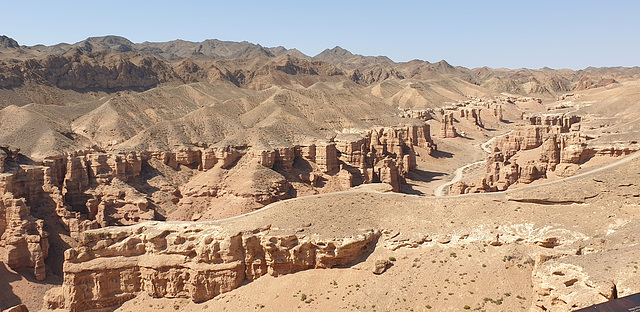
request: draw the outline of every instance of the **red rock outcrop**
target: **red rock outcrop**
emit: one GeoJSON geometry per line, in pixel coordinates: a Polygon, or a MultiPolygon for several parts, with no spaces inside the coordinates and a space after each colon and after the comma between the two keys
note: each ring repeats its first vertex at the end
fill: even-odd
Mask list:
{"type": "Polygon", "coordinates": [[[458,135],[454,126],[454,121],[453,112],[448,112],[443,115],[441,121],[441,126],[440,137],[443,138],[454,138],[458,135]]]}
{"type": "Polygon", "coordinates": [[[32,216],[31,209],[27,204],[26,196],[38,196],[42,191],[42,179],[37,178],[43,174],[34,167],[29,167],[24,171],[15,163],[19,151],[2,146],[0,150],[3,166],[5,160],[12,163],[10,172],[0,173],[0,259],[10,267],[14,269],[23,268],[34,268],[34,274],[37,280],[44,280],[46,276],[45,265],[44,261],[48,255],[49,243],[48,239],[49,233],[43,230],[43,221],[32,216]]]}
{"type": "Polygon", "coordinates": [[[580,122],[582,117],[576,115],[556,114],[534,114],[524,118],[528,119],[531,125],[538,125],[559,126],[563,133],[571,131],[572,126],[580,122]]]}
{"type": "Polygon", "coordinates": [[[329,144],[321,144],[308,147],[315,150],[314,155],[315,163],[320,167],[322,171],[326,173],[331,172],[338,168],[338,158],[336,146],[333,142],[329,144]]]}
{"type": "Polygon", "coordinates": [[[85,231],[117,225],[132,225],[158,218],[154,199],[138,187],[147,188],[139,179],[151,162],[180,172],[182,166],[189,168],[191,174],[203,175],[200,180],[173,186],[161,187],[162,197],[176,208],[201,206],[206,208],[212,199],[221,196],[244,198],[253,204],[246,206],[255,209],[276,201],[292,197],[293,181],[297,187],[314,188],[310,193],[331,192],[366,183],[382,182],[390,184],[394,191],[399,191],[407,173],[416,167],[416,148],[420,147],[430,154],[436,147],[431,139],[429,125],[423,124],[401,127],[376,128],[346,139],[262,150],[246,146],[190,147],[176,147],[173,151],[106,152],[87,150],[49,157],[29,165],[15,163],[18,153],[8,148],[0,148],[0,158],[4,173],[0,173],[0,193],[3,197],[2,208],[6,212],[0,220],[1,242],[10,251],[5,258],[10,265],[35,267],[37,279],[44,278],[43,262],[46,257],[48,245],[47,234],[42,229],[43,223],[32,216],[31,210],[39,217],[57,215],[68,232],[62,234],[79,241],[85,231]],[[243,174],[248,174],[252,184],[236,187],[224,181],[229,173],[237,174],[233,178],[248,181],[243,174]],[[206,179],[208,171],[214,179],[206,179]]]}
{"type": "MultiPolygon", "coordinates": [[[[542,120],[557,124],[532,125],[517,127],[513,132],[498,139],[494,142],[492,152],[487,159],[486,168],[486,174],[481,183],[469,184],[462,182],[450,186],[450,194],[458,194],[491,191],[502,191],[516,183],[530,183],[538,179],[546,178],[549,171],[555,171],[558,164],[579,164],[592,155],[586,150],[586,138],[577,131],[562,133],[566,130],[571,128],[573,118],[555,118],[541,119],[535,118],[530,120],[537,122],[542,120]]],[[[569,172],[563,169],[563,174],[569,172]]]]}
{"type": "Polygon", "coordinates": [[[401,183],[408,172],[416,168],[416,146],[426,149],[429,154],[437,148],[431,139],[429,126],[425,124],[418,126],[411,126],[399,128],[382,128],[374,129],[361,135],[340,136],[336,138],[336,145],[342,162],[357,170],[351,170],[355,181],[361,181],[365,183],[379,182],[391,184],[395,191],[399,191],[401,183]]]}
{"type": "Polygon", "coordinates": [[[497,117],[499,121],[503,121],[503,114],[502,105],[495,105],[495,106],[493,109],[493,113],[494,117],[497,117]]]}
{"type": "Polygon", "coordinates": [[[41,281],[46,278],[46,272],[44,260],[47,258],[49,245],[48,239],[49,233],[43,230],[43,220],[39,220],[31,216],[30,208],[26,204],[24,198],[14,198],[12,193],[4,193],[0,199],[0,247],[2,247],[1,260],[13,269],[24,268],[34,268],[34,274],[37,280],[41,281]]]}
{"type": "MultiPolygon", "coordinates": [[[[225,173],[221,171],[207,174],[207,178],[198,178],[180,187],[179,209],[196,210],[195,217],[212,207],[211,199],[215,198],[234,197],[229,199],[243,206],[245,211],[249,209],[253,210],[270,203],[290,197],[292,188],[301,187],[299,181],[304,184],[303,188],[312,188],[312,193],[321,193],[344,190],[357,185],[376,182],[389,183],[395,191],[399,191],[405,175],[416,167],[416,156],[415,147],[419,146],[429,153],[436,148],[431,139],[428,124],[395,127],[378,128],[361,133],[341,134],[332,142],[319,141],[311,144],[267,149],[256,147],[248,147],[239,154],[235,154],[234,161],[241,165],[237,165],[227,173],[237,178],[242,177],[245,187],[237,188],[231,185],[222,177],[225,173]],[[261,169],[254,164],[273,170],[261,169]],[[293,166],[298,161],[299,166],[293,166]]],[[[216,152],[208,152],[211,166],[217,167],[216,152]]],[[[171,166],[172,160],[162,160],[171,166]]],[[[233,151],[234,147],[223,149],[233,151]]],[[[191,157],[196,160],[201,157],[191,157]]]]}
{"type": "Polygon", "coordinates": [[[411,118],[420,120],[425,121],[431,120],[435,114],[436,113],[435,109],[423,109],[419,110],[409,109],[404,109],[401,116],[403,118],[411,118]]]}
{"type": "Polygon", "coordinates": [[[462,118],[466,118],[464,119],[469,120],[476,126],[483,128],[485,126],[482,122],[481,115],[481,111],[483,111],[479,108],[460,108],[459,110],[461,119],[462,118]]]}
{"type": "Polygon", "coordinates": [[[276,276],[314,268],[329,268],[353,263],[367,250],[367,246],[379,236],[380,232],[369,230],[356,236],[327,240],[292,234],[275,234],[266,229],[258,229],[228,234],[223,227],[209,223],[165,223],[151,222],[129,227],[117,227],[90,231],[83,233],[80,246],[65,251],[64,278],[63,286],[47,291],[44,302],[44,309],[64,309],[74,311],[83,311],[114,306],[143,292],[154,298],[188,298],[196,302],[202,302],[239,287],[243,282],[254,280],[266,274],[276,276]]]}

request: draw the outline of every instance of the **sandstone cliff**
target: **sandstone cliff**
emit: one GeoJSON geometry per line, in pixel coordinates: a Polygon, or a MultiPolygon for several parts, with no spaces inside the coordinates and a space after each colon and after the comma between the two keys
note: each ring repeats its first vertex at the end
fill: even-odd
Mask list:
{"type": "Polygon", "coordinates": [[[458,135],[457,134],[454,124],[455,119],[454,118],[453,112],[451,112],[443,114],[441,121],[441,126],[440,137],[443,138],[454,138],[458,135]]]}
{"type": "Polygon", "coordinates": [[[588,137],[580,131],[580,125],[581,117],[575,115],[557,114],[538,114],[525,117],[529,125],[519,126],[512,132],[494,141],[491,152],[486,161],[486,173],[484,178],[477,182],[469,183],[462,181],[452,184],[449,190],[450,194],[458,194],[499,191],[503,191],[513,184],[527,184],[539,179],[547,178],[549,173],[553,172],[557,177],[566,177],[572,175],[579,169],[580,165],[596,155],[603,156],[621,156],[630,154],[637,149],[626,145],[587,145],[588,137]]]}
{"type": "MultiPolygon", "coordinates": [[[[17,177],[10,173],[4,173],[0,172],[0,260],[13,269],[26,268],[33,268],[36,279],[40,281],[46,277],[44,260],[48,257],[49,243],[48,239],[49,233],[44,230],[44,222],[32,216],[31,209],[26,203],[25,194],[19,191],[29,191],[28,184],[35,181],[24,181],[24,177],[17,177]]],[[[8,153],[10,162],[11,170],[15,170],[15,159],[17,152],[3,146],[0,150],[0,161],[3,165],[8,153]]]]}
{"type": "Polygon", "coordinates": [[[266,274],[276,276],[314,268],[328,268],[353,264],[381,234],[377,231],[363,231],[360,235],[329,240],[294,234],[278,234],[268,228],[260,229],[249,229],[231,234],[224,227],[210,223],[165,223],[151,222],[129,227],[112,228],[83,232],[80,246],[66,251],[64,269],[65,277],[63,286],[50,290],[45,297],[45,308],[78,311],[98,309],[116,305],[133,297],[142,291],[153,297],[188,298],[196,302],[202,302],[234,289],[243,283],[254,280],[266,274]]]}
{"type": "Polygon", "coordinates": [[[109,152],[87,150],[47,157],[43,161],[27,165],[16,162],[19,152],[6,148],[0,149],[3,171],[0,185],[2,216],[0,223],[1,243],[5,248],[3,260],[12,267],[34,267],[37,279],[44,279],[44,261],[48,248],[48,233],[43,230],[44,221],[36,219],[30,212],[31,207],[36,208],[38,219],[56,215],[64,226],[65,233],[57,233],[70,237],[70,242],[82,240],[82,234],[88,230],[117,225],[133,225],[142,222],[168,218],[177,219],[207,220],[228,217],[255,210],[273,202],[301,195],[340,191],[365,183],[380,182],[390,184],[395,191],[399,191],[407,173],[416,167],[416,154],[414,147],[419,146],[430,152],[436,148],[431,139],[428,124],[417,126],[378,128],[331,142],[324,142],[271,149],[248,148],[244,146],[202,147],[177,148],[171,151],[109,152]],[[158,172],[166,172],[167,176],[158,180],[158,172]]]}

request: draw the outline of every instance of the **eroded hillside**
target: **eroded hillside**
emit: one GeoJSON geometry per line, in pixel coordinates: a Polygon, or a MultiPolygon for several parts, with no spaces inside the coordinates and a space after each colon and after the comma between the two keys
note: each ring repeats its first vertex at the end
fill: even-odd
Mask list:
{"type": "Polygon", "coordinates": [[[75,44],[25,47],[5,36],[0,39],[0,259],[6,270],[0,273],[1,309],[23,303],[30,309],[98,310],[133,309],[138,303],[160,310],[256,309],[279,310],[392,309],[483,310],[567,311],[639,291],[636,278],[634,224],[638,208],[638,68],[515,70],[453,67],[444,61],[396,63],[387,58],[355,55],[337,46],[312,58],[295,50],[213,40],[202,42],[133,43],[119,36],[91,38],[75,44]],[[619,256],[625,267],[610,265],[619,256]]]}

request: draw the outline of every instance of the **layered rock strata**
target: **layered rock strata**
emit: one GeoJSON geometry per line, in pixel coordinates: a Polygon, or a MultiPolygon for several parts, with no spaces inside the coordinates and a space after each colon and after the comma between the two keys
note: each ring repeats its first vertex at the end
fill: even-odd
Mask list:
{"type": "Polygon", "coordinates": [[[131,225],[160,218],[150,194],[143,191],[147,172],[150,162],[156,162],[176,170],[184,165],[194,172],[215,170],[215,174],[223,174],[242,159],[249,163],[255,162],[263,171],[251,166],[248,171],[260,176],[253,188],[245,190],[234,189],[224,183],[214,184],[185,183],[181,186],[167,186],[159,190],[171,202],[179,208],[204,203],[218,196],[246,197],[260,207],[276,201],[292,197],[293,182],[298,182],[323,192],[319,180],[334,179],[337,186],[326,190],[335,191],[366,183],[382,182],[390,184],[395,191],[399,191],[405,175],[416,166],[416,146],[429,153],[436,148],[431,139],[428,124],[417,126],[372,129],[350,139],[271,149],[255,149],[245,146],[203,147],[177,148],[173,151],[107,152],[88,150],[48,157],[42,161],[27,165],[17,163],[18,152],[5,147],[1,149],[0,157],[3,171],[0,175],[0,217],[0,245],[4,246],[3,261],[15,268],[33,266],[37,279],[44,279],[44,260],[48,252],[48,234],[43,229],[43,218],[51,215],[59,217],[69,236],[79,241],[82,233],[88,230],[117,225],[131,225]],[[295,162],[310,164],[310,169],[302,169],[295,162]]]}
{"type": "Polygon", "coordinates": [[[492,153],[487,159],[485,178],[477,184],[468,185],[464,182],[456,182],[450,189],[450,194],[458,194],[491,191],[504,191],[511,185],[517,183],[530,183],[535,180],[546,177],[548,171],[554,171],[559,163],[577,164],[584,161],[587,155],[585,152],[586,138],[578,132],[562,133],[563,126],[537,125],[519,126],[510,134],[496,140],[493,145],[492,153]],[[536,150],[533,154],[520,156],[520,152],[536,150]]]}
{"type": "MultiPolygon", "coordinates": [[[[49,233],[43,230],[44,221],[33,217],[24,197],[25,193],[33,193],[34,184],[38,185],[38,181],[29,181],[28,176],[15,176],[10,173],[4,173],[0,172],[0,260],[13,269],[28,268],[33,268],[36,279],[40,281],[46,279],[46,273],[44,260],[48,257],[49,245],[49,233]]],[[[13,168],[17,166],[15,162],[19,152],[5,147],[0,147],[0,162],[4,170],[5,164],[13,168]],[[9,161],[10,165],[4,162],[9,161]]]]}
{"type": "Polygon", "coordinates": [[[230,233],[221,226],[210,223],[199,223],[175,222],[167,223],[151,222],[129,227],[117,227],[88,231],[82,234],[80,246],[65,251],[64,278],[63,286],[47,291],[44,302],[44,309],[63,309],[74,311],[101,309],[121,303],[143,292],[154,298],[188,298],[196,302],[202,302],[234,289],[243,283],[254,280],[266,274],[276,276],[314,268],[328,268],[353,264],[380,235],[379,231],[367,230],[356,236],[334,239],[325,239],[293,234],[280,234],[267,228],[230,233]]]}
{"type": "Polygon", "coordinates": [[[453,112],[446,112],[442,117],[441,122],[441,126],[440,137],[443,138],[454,138],[458,135],[457,134],[454,124],[454,117],[453,112]]]}
{"type": "Polygon", "coordinates": [[[559,126],[562,133],[572,131],[570,130],[578,131],[579,127],[578,123],[581,121],[581,117],[576,115],[570,115],[559,113],[557,114],[533,114],[529,116],[525,116],[525,119],[529,121],[531,125],[536,125],[559,126]]]}
{"type": "Polygon", "coordinates": [[[482,109],[478,108],[461,108],[463,109],[459,109],[460,115],[461,118],[465,118],[466,120],[470,120],[475,126],[483,128],[484,124],[482,123],[481,114],[482,109]]]}
{"type": "Polygon", "coordinates": [[[44,261],[48,256],[49,243],[48,239],[49,233],[43,230],[43,220],[39,220],[30,215],[30,209],[25,203],[24,198],[14,198],[11,193],[5,193],[0,199],[0,248],[2,251],[0,254],[0,259],[10,267],[14,269],[27,268],[34,268],[34,275],[39,282],[46,278],[46,270],[44,261]]]}
{"type": "Polygon", "coordinates": [[[399,191],[404,178],[408,172],[416,168],[416,154],[415,147],[420,147],[424,149],[430,154],[436,147],[430,137],[430,127],[425,124],[420,126],[410,126],[402,128],[382,128],[374,129],[354,139],[337,137],[336,144],[339,153],[340,161],[352,168],[351,172],[355,186],[364,183],[380,182],[392,185],[394,191],[399,191]]]}
{"type": "Polygon", "coordinates": [[[492,151],[486,162],[486,173],[484,178],[476,183],[457,182],[451,185],[449,190],[449,194],[459,194],[485,192],[504,191],[511,185],[518,183],[527,184],[539,179],[546,178],[549,172],[555,172],[556,176],[565,177],[574,174],[581,164],[596,155],[607,156],[624,156],[638,150],[629,146],[587,146],[587,137],[580,132],[579,122],[581,118],[577,116],[568,116],[561,114],[547,114],[525,117],[532,124],[525,126],[518,126],[513,132],[498,139],[494,142],[492,151]]]}

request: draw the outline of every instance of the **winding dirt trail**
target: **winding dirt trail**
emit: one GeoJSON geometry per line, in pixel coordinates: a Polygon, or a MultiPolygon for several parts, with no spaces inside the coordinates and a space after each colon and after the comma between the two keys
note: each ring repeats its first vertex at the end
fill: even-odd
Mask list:
{"type": "MultiPolygon", "coordinates": [[[[464,170],[474,166],[486,163],[486,160],[480,160],[482,161],[477,161],[460,167],[454,172],[454,176],[452,180],[441,185],[437,187],[434,191],[434,196],[439,197],[444,196],[444,189],[457,182],[462,180],[464,170]]],[[[491,147],[493,143],[496,139],[510,134],[513,130],[509,131],[509,132],[493,137],[480,145],[481,149],[488,154],[492,153],[491,152],[491,147]]]]}

